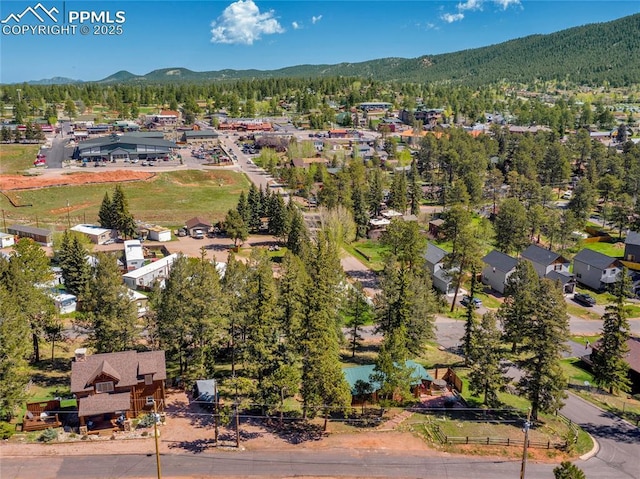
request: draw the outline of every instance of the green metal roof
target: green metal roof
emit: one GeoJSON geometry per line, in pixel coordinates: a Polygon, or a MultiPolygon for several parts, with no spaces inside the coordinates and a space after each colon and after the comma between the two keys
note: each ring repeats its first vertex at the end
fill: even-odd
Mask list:
{"type": "MultiPolygon", "coordinates": [[[[375,365],[372,364],[342,369],[344,376],[350,387],[352,394],[355,394],[355,384],[360,380],[370,384],[374,390],[380,389],[381,385],[379,382],[370,380],[370,376],[374,373],[375,365]]],[[[411,360],[406,360],[405,365],[406,367],[415,369],[412,375],[412,385],[417,385],[423,380],[433,381],[433,377],[429,374],[423,366],[411,360]]]]}

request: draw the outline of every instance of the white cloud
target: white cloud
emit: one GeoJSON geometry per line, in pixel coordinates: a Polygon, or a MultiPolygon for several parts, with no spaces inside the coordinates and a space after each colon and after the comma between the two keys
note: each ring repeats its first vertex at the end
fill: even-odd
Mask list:
{"type": "Polygon", "coordinates": [[[505,9],[513,5],[519,5],[521,4],[520,0],[494,0],[494,4],[495,3],[505,9]]]}
{"type": "Polygon", "coordinates": [[[312,24],[315,24],[321,20],[323,16],[321,15],[317,15],[319,16],[312,16],[312,20],[311,18],[312,24]]]}
{"type": "Polygon", "coordinates": [[[464,18],[464,14],[462,13],[450,14],[451,13],[446,13],[441,16],[441,19],[447,23],[451,23],[462,20],[464,18]]]}
{"type": "Polygon", "coordinates": [[[274,16],[274,10],[261,13],[257,5],[251,0],[238,0],[228,6],[216,20],[211,23],[212,43],[235,44],[253,45],[254,41],[260,40],[261,36],[279,33],[283,33],[285,31],[274,16]]]}
{"type": "Polygon", "coordinates": [[[293,29],[296,30],[302,28],[302,27],[298,22],[294,21],[293,20],[292,25],[293,29]]]}
{"type": "MultiPolygon", "coordinates": [[[[482,0],[467,0],[467,1],[463,3],[459,3],[457,6],[458,11],[461,12],[467,10],[476,10],[481,9],[482,5],[482,0]]],[[[505,1],[509,1],[511,0],[507,0],[505,1]]]]}

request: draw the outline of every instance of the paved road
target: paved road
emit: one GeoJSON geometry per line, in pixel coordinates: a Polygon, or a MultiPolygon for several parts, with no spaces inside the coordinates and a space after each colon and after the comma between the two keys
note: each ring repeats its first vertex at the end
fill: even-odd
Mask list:
{"type": "Polygon", "coordinates": [[[366,266],[359,260],[343,250],[343,254],[341,258],[341,264],[343,269],[348,276],[361,283],[367,296],[371,299],[380,292],[377,274],[366,266]]]}
{"type": "MultiPolygon", "coordinates": [[[[254,451],[217,453],[202,455],[174,455],[161,457],[163,477],[223,477],[227,478],[256,477],[352,477],[369,478],[373,477],[443,479],[512,479],[519,476],[520,461],[471,457],[435,455],[431,453],[394,455],[379,451],[339,451],[254,451]]],[[[152,478],[156,476],[155,456],[131,455],[122,455],[117,457],[103,456],[38,457],[30,458],[3,458],[1,469],[3,479],[38,479],[61,478],[69,479],[114,478],[152,478]]],[[[545,464],[528,464],[527,478],[551,478],[553,465],[545,464]]]]}
{"type": "Polygon", "coordinates": [[[597,440],[600,448],[596,456],[586,461],[578,461],[577,465],[583,470],[588,478],[607,479],[640,479],[640,429],[612,415],[597,408],[591,404],[575,395],[570,394],[561,412],[567,417],[578,424],[597,440]]]}

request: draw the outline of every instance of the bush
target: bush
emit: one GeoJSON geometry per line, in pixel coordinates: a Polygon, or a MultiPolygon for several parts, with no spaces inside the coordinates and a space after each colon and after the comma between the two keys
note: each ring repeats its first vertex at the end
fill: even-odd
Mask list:
{"type": "Polygon", "coordinates": [[[58,437],[58,433],[57,429],[53,429],[49,428],[44,431],[41,435],[38,440],[42,442],[48,442],[46,443],[56,440],[58,437]]]}
{"type": "Polygon", "coordinates": [[[9,438],[14,434],[15,430],[14,426],[6,422],[0,422],[0,439],[4,440],[9,438]]]}
{"type": "Polygon", "coordinates": [[[139,421],[137,427],[144,428],[153,426],[154,422],[154,415],[152,414],[145,414],[139,421]]]}

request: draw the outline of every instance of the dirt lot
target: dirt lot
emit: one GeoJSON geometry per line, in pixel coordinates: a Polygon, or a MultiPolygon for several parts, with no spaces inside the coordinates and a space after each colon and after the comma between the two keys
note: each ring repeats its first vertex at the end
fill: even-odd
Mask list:
{"type": "Polygon", "coordinates": [[[130,171],[118,170],[99,172],[75,172],[72,174],[63,170],[52,170],[37,176],[9,175],[0,175],[0,190],[13,190],[37,188],[56,186],[90,184],[99,183],[122,182],[138,180],[146,180],[153,177],[154,173],[142,171],[130,171]]]}

